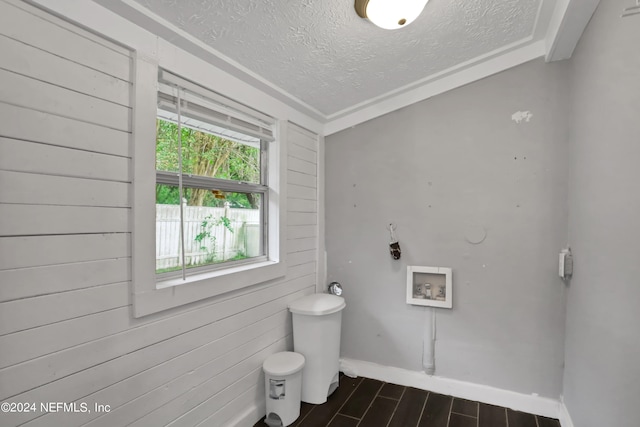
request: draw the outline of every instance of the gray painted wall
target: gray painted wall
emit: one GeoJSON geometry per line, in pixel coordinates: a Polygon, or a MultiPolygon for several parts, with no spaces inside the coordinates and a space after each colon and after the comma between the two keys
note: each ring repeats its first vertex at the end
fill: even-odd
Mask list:
{"type": "Polygon", "coordinates": [[[566,403],[576,427],[597,427],[601,426],[634,427],[640,425],[640,265],[640,165],[640,45],[640,16],[620,19],[623,8],[634,5],[632,0],[602,1],[572,58],[573,88],[570,195],[570,240],[575,256],[575,274],[568,291],[564,393],[566,403]]]}
{"type": "Polygon", "coordinates": [[[558,398],[561,391],[565,306],[565,289],[557,274],[557,252],[566,244],[568,124],[565,119],[568,106],[568,63],[545,64],[540,59],[328,137],[326,147],[326,240],[328,256],[328,279],[342,282],[347,302],[343,323],[342,356],[418,371],[422,370],[423,336],[430,323],[430,309],[405,304],[406,265],[452,267],[453,271],[453,310],[437,309],[436,375],[522,392],[558,398]],[[391,222],[397,224],[397,233],[403,252],[401,261],[393,261],[388,253],[389,234],[385,227],[391,222]],[[481,228],[486,229],[487,239],[475,246],[464,239],[481,228]],[[517,111],[531,111],[533,117],[518,124],[511,117],[517,111]]]}

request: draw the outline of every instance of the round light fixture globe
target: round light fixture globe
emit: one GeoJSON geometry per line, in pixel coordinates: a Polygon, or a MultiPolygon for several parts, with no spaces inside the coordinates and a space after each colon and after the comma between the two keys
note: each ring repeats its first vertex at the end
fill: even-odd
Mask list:
{"type": "Polygon", "coordinates": [[[386,29],[398,29],[407,26],[417,18],[421,13],[429,0],[355,0],[355,7],[356,11],[360,17],[369,19],[372,23],[381,28],[386,29]]]}

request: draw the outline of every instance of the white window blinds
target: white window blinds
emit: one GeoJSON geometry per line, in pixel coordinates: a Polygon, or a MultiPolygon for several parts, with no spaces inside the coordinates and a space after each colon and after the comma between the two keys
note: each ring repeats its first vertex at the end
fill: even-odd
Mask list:
{"type": "Polygon", "coordinates": [[[217,135],[227,139],[233,140],[258,147],[261,140],[266,141],[274,141],[273,129],[275,121],[270,117],[191,82],[161,69],[159,73],[158,84],[158,117],[177,123],[178,89],[181,89],[181,115],[182,125],[217,135]]]}

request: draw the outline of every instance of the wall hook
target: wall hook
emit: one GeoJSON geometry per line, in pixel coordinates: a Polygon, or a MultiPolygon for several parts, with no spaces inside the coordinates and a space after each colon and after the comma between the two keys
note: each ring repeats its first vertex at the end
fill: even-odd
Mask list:
{"type": "Polygon", "coordinates": [[[390,223],[388,227],[387,227],[390,233],[390,246],[389,244],[390,253],[393,259],[396,260],[400,259],[401,255],[401,249],[397,239],[395,231],[397,227],[394,223],[390,223]]]}
{"type": "Polygon", "coordinates": [[[391,223],[390,222],[387,228],[389,230],[390,234],[390,243],[393,243],[398,241],[395,234],[395,231],[397,227],[395,224],[391,223]]]}

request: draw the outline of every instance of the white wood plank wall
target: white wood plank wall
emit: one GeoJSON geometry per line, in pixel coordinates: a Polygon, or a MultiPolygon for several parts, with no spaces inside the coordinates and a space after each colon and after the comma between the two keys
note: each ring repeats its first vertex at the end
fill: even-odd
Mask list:
{"type": "Polygon", "coordinates": [[[291,347],[291,320],[286,308],[289,302],[315,291],[317,248],[317,137],[291,124],[288,134],[288,269],[285,279],[138,319],[131,317],[130,297],[131,243],[130,232],[131,160],[129,156],[131,140],[131,52],[17,0],[0,0],[0,402],[81,402],[111,406],[110,413],[52,413],[40,412],[0,414],[0,426],[48,426],[224,426],[244,411],[257,418],[264,410],[262,363],[268,355],[291,347]]]}

